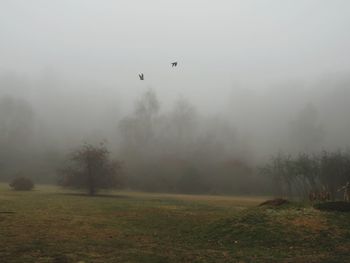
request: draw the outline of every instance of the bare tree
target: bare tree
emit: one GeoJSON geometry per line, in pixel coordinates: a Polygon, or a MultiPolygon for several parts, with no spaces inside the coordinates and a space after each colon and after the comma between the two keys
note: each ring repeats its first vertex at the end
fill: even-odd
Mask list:
{"type": "Polygon", "coordinates": [[[339,186],[345,183],[350,177],[350,157],[348,153],[340,151],[335,152],[331,152],[323,151],[320,157],[320,178],[321,184],[327,188],[330,192],[332,201],[335,199],[337,190],[339,186]]]}
{"type": "Polygon", "coordinates": [[[119,124],[121,135],[122,140],[121,147],[123,154],[131,154],[134,156],[140,154],[140,150],[143,149],[148,153],[148,146],[153,145],[153,141],[155,134],[155,127],[160,107],[160,105],[155,92],[150,89],[144,93],[135,105],[135,109],[133,114],[122,119],[119,124]]]}
{"type": "Polygon", "coordinates": [[[109,156],[109,152],[104,144],[102,143],[98,146],[94,146],[90,144],[85,144],[71,154],[68,159],[69,164],[60,170],[59,184],[65,187],[82,188],[87,188],[89,195],[95,195],[98,189],[102,189],[115,188],[121,185],[121,166],[119,162],[110,160],[109,156]]]}

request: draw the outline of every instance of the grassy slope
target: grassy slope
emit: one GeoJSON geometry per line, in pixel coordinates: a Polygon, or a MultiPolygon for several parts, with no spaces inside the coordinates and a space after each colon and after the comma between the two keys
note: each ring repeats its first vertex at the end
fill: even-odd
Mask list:
{"type": "Polygon", "coordinates": [[[0,262],[7,262],[194,262],[350,262],[350,213],[335,213],[321,212],[306,206],[291,205],[286,208],[270,209],[254,207],[263,199],[256,198],[154,194],[120,192],[108,197],[88,197],[64,192],[56,187],[41,187],[31,192],[17,192],[8,190],[7,186],[0,184],[0,211],[15,211],[14,215],[0,213],[0,262]]]}

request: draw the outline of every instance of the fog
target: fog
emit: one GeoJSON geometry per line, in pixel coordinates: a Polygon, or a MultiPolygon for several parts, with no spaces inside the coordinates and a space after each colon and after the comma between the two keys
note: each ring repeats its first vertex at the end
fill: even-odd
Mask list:
{"type": "Polygon", "coordinates": [[[63,1],[26,1],[12,0],[0,2],[0,106],[1,180],[7,180],[19,173],[27,174],[41,182],[54,182],[56,170],[66,153],[83,142],[97,143],[104,140],[115,157],[124,162],[132,186],[149,185],[148,190],[159,190],[164,186],[152,187],[159,178],[148,180],[144,178],[156,171],[162,174],[162,180],[170,180],[194,168],[198,174],[205,174],[206,184],[215,185],[215,177],[221,169],[228,173],[227,163],[241,164],[232,174],[255,174],[249,171],[268,159],[270,155],[280,151],[292,153],[344,149],[349,146],[350,126],[348,115],[350,108],[350,62],[348,51],[350,44],[350,2],[344,1],[309,0],[305,1],[279,1],[275,0],[257,1],[166,1],[95,1],[89,0],[63,1]],[[138,73],[144,73],[146,80],[139,80],[138,73]],[[178,61],[178,67],[170,67],[173,61],[178,61]]]}

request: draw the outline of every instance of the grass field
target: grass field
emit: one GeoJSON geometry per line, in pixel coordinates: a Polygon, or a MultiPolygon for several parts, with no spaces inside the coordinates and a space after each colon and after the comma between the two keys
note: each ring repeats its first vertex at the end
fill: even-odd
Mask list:
{"type": "Polygon", "coordinates": [[[0,184],[0,245],[0,262],[221,262],[350,262],[350,213],[328,212],[320,212],[307,205],[293,204],[275,209],[256,207],[264,198],[157,194],[126,192],[113,192],[103,196],[88,197],[78,193],[47,186],[39,186],[32,192],[18,192],[9,190],[6,184],[0,184]]]}

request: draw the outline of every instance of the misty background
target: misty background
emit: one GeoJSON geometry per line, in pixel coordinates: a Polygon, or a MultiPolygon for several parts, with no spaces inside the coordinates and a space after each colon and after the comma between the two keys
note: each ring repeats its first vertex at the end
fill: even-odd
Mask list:
{"type": "Polygon", "coordinates": [[[184,1],[94,1],[90,0],[62,1],[36,1],[3,0],[0,7],[0,180],[9,180],[20,173],[29,176],[37,182],[55,182],[57,170],[67,153],[83,142],[99,143],[104,140],[115,157],[124,163],[128,187],[154,191],[249,193],[256,190],[262,179],[254,169],[278,151],[291,153],[346,149],[350,140],[350,80],[349,76],[350,64],[348,48],[350,44],[350,2],[318,0],[298,1],[184,1]],[[140,81],[137,75],[142,72],[146,80],[140,81]],[[176,68],[170,67],[172,61],[179,61],[176,68]]]}

